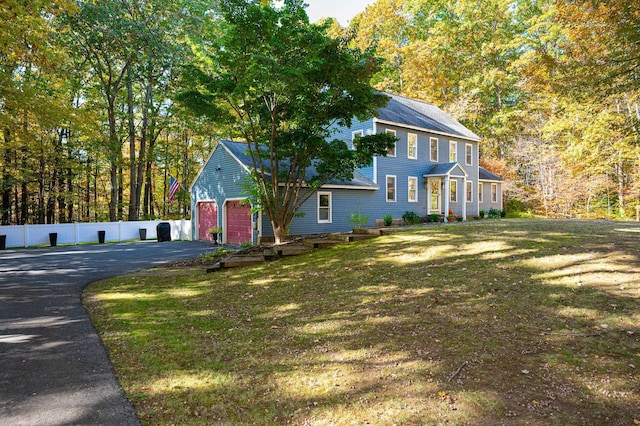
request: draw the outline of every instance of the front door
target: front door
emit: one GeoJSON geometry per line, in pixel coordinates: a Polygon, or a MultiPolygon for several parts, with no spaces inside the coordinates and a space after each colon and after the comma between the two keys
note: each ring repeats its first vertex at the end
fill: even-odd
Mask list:
{"type": "Polygon", "coordinates": [[[428,197],[429,203],[428,210],[430,214],[435,213],[439,214],[442,212],[441,203],[441,178],[428,178],[428,197]]]}

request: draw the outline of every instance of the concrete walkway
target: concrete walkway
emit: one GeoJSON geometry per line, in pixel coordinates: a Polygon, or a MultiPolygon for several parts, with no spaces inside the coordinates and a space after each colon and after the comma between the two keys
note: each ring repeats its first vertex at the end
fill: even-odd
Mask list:
{"type": "Polygon", "coordinates": [[[0,251],[0,425],[138,425],[139,421],[118,382],[106,351],[81,303],[81,291],[88,283],[176,260],[196,257],[214,248],[206,242],[166,242],[146,241],[142,242],[0,251]]]}

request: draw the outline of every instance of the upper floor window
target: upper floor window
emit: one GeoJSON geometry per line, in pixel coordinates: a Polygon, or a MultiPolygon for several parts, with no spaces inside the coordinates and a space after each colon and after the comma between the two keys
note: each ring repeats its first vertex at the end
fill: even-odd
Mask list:
{"type": "Polygon", "coordinates": [[[408,201],[411,202],[417,202],[417,189],[418,183],[417,185],[418,180],[417,177],[408,177],[408,201]]]}
{"type": "MultiPolygon", "coordinates": [[[[389,149],[387,153],[387,156],[390,157],[396,157],[396,148],[394,143],[394,147],[389,149]]],[[[396,132],[395,130],[387,129],[386,128],[385,133],[394,136],[396,136],[396,132]]]]}
{"type": "Polygon", "coordinates": [[[497,184],[493,183],[491,185],[491,202],[493,203],[497,203],[498,201],[498,191],[497,184]]]}
{"type": "Polygon", "coordinates": [[[353,143],[356,139],[364,136],[364,131],[362,130],[352,131],[352,143],[351,145],[354,150],[355,148],[355,147],[353,143]]]}
{"type": "Polygon", "coordinates": [[[472,186],[473,186],[471,181],[467,181],[466,184],[466,202],[471,202],[473,201],[472,194],[472,186]]]}
{"type": "Polygon", "coordinates": [[[409,159],[417,159],[418,154],[417,153],[418,148],[417,139],[417,135],[415,134],[410,133],[408,134],[407,143],[407,155],[409,159]]]}
{"type": "Polygon", "coordinates": [[[483,183],[479,182],[478,185],[478,199],[479,203],[483,203],[483,183]]]}
{"type": "Polygon", "coordinates": [[[430,138],[430,161],[433,162],[437,162],[438,160],[438,140],[439,139],[431,137],[433,138],[430,138]]]}
{"type": "Polygon", "coordinates": [[[449,162],[456,162],[457,160],[457,142],[453,141],[450,141],[449,146],[449,162]]]}
{"type": "Polygon", "coordinates": [[[332,194],[329,192],[317,192],[318,202],[318,223],[332,223],[332,194]]]}
{"type": "Polygon", "coordinates": [[[387,176],[386,177],[386,201],[389,202],[395,202],[396,200],[396,176],[389,175],[387,176]]]}
{"type": "Polygon", "coordinates": [[[467,166],[471,166],[473,163],[473,148],[472,144],[465,144],[465,161],[467,166]]]}

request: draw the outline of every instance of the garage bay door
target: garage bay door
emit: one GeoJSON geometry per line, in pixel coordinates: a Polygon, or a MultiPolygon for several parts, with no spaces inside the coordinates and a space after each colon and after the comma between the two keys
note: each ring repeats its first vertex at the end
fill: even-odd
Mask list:
{"type": "Polygon", "coordinates": [[[225,204],[226,216],[226,230],[224,230],[226,244],[233,244],[252,243],[251,208],[249,204],[244,205],[239,202],[241,201],[229,201],[225,204]]]}
{"type": "Polygon", "coordinates": [[[207,232],[211,227],[218,226],[218,213],[217,204],[214,202],[199,202],[197,207],[198,219],[198,240],[212,240],[212,236],[207,232]]]}

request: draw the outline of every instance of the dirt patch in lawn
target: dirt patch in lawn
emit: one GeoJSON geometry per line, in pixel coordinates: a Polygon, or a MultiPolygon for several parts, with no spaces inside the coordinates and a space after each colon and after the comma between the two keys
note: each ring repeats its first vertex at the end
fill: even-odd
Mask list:
{"type": "Polygon", "coordinates": [[[417,229],[253,266],[207,274],[202,267],[154,269],[153,273],[122,277],[90,286],[84,295],[86,304],[107,347],[121,381],[143,424],[395,424],[546,425],[589,424],[630,425],[640,421],[640,225],[632,223],[524,220],[503,220],[417,229]]]}

